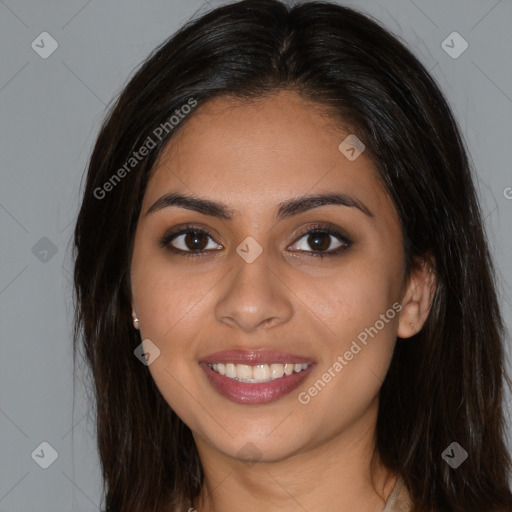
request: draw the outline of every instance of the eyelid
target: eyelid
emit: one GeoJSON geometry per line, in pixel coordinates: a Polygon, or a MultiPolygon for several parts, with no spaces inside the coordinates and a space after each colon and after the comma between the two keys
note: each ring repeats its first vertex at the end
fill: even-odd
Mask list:
{"type": "Polygon", "coordinates": [[[171,245],[171,242],[178,237],[184,234],[193,233],[205,234],[217,244],[222,245],[217,242],[216,237],[208,228],[192,224],[186,224],[174,228],[166,232],[159,242],[159,245],[163,248],[172,252],[183,255],[200,255],[206,253],[216,252],[217,250],[190,251],[186,251],[176,248],[171,245]]]}
{"type": "Polygon", "coordinates": [[[297,250],[297,252],[302,253],[308,256],[317,257],[335,256],[351,247],[353,242],[344,232],[344,231],[328,222],[322,222],[311,225],[308,225],[301,229],[297,235],[295,235],[293,245],[297,244],[305,235],[317,233],[324,233],[336,239],[341,243],[340,247],[326,251],[313,251],[297,250]]]}
{"type": "Polygon", "coordinates": [[[316,232],[320,232],[327,233],[337,238],[341,241],[348,243],[352,243],[352,241],[346,233],[340,228],[328,222],[317,222],[312,224],[308,224],[304,227],[300,229],[298,233],[294,235],[294,239],[298,237],[300,238],[307,234],[316,232]]]}

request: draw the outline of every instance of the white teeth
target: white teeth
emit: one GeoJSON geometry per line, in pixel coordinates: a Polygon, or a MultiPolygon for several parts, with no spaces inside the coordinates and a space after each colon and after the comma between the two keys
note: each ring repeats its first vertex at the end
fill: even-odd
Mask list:
{"type": "Polygon", "coordinates": [[[271,374],[271,370],[269,365],[263,364],[261,365],[257,365],[253,367],[252,372],[252,378],[256,380],[262,381],[266,381],[270,380],[271,374]]]}
{"type": "Polygon", "coordinates": [[[252,379],[253,377],[253,371],[251,366],[238,364],[237,366],[236,364],[236,377],[240,380],[252,379]]]}
{"type": "Polygon", "coordinates": [[[282,364],[278,363],[270,364],[260,364],[253,366],[241,364],[224,363],[212,363],[208,365],[216,372],[238,381],[252,383],[267,382],[281,378],[306,369],[311,363],[300,363],[296,364],[290,363],[282,364]]]}
{"type": "Polygon", "coordinates": [[[230,378],[236,378],[236,368],[234,364],[228,364],[230,363],[226,364],[226,370],[225,375],[230,378]]]}
{"type": "Polygon", "coordinates": [[[270,367],[270,372],[272,379],[280,378],[283,377],[284,373],[284,365],[282,364],[271,364],[270,367]]]}

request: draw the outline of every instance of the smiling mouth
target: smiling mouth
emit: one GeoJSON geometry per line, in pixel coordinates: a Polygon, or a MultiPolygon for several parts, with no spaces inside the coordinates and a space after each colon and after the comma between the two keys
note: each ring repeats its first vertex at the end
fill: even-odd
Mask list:
{"type": "Polygon", "coordinates": [[[279,363],[250,365],[227,363],[208,363],[208,366],[215,372],[221,375],[236,381],[246,383],[261,383],[270,382],[306,370],[312,363],[287,363],[283,364],[279,363]]]}
{"type": "Polygon", "coordinates": [[[250,405],[260,405],[276,401],[288,395],[306,380],[316,366],[316,361],[310,358],[276,350],[258,348],[251,350],[232,349],[214,352],[199,359],[199,365],[213,389],[222,396],[235,403],[250,405]]]}

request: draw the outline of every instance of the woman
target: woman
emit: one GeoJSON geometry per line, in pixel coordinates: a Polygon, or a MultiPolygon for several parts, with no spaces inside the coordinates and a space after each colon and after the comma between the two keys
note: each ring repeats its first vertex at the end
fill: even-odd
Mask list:
{"type": "Polygon", "coordinates": [[[103,125],[91,157],[82,204],[75,231],[77,305],[75,347],[83,343],[96,394],[98,438],[107,511],[369,511],[512,511],[512,495],[508,486],[511,462],[504,443],[503,382],[511,383],[504,369],[504,329],[496,296],[493,269],[464,144],[450,110],[436,84],[415,57],[380,25],[355,11],[327,2],[305,2],[290,8],[275,0],[248,0],[220,7],[187,24],[149,57],[124,89],[103,125]]]}

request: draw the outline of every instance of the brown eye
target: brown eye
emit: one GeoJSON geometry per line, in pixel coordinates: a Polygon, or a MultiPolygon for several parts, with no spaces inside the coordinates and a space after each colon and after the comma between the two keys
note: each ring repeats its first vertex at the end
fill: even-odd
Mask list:
{"type": "Polygon", "coordinates": [[[223,247],[215,243],[211,234],[204,230],[200,229],[184,228],[178,231],[168,234],[161,240],[160,245],[172,251],[180,253],[199,254],[210,251],[221,249],[223,247]],[[213,243],[209,242],[210,239],[213,243]]]}
{"type": "Polygon", "coordinates": [[[350,247],[352,243],[347,237],[332,229],[324,226],[316,226],[302,234],[301,238],[291,247],[300,252],[308,253],[313,256],[324,256],[337,254],[350,247]],[[296,245],[303,245],[297,249],[296,245]],[[304,242],[300,243],[302,239],[304,242]]]}

